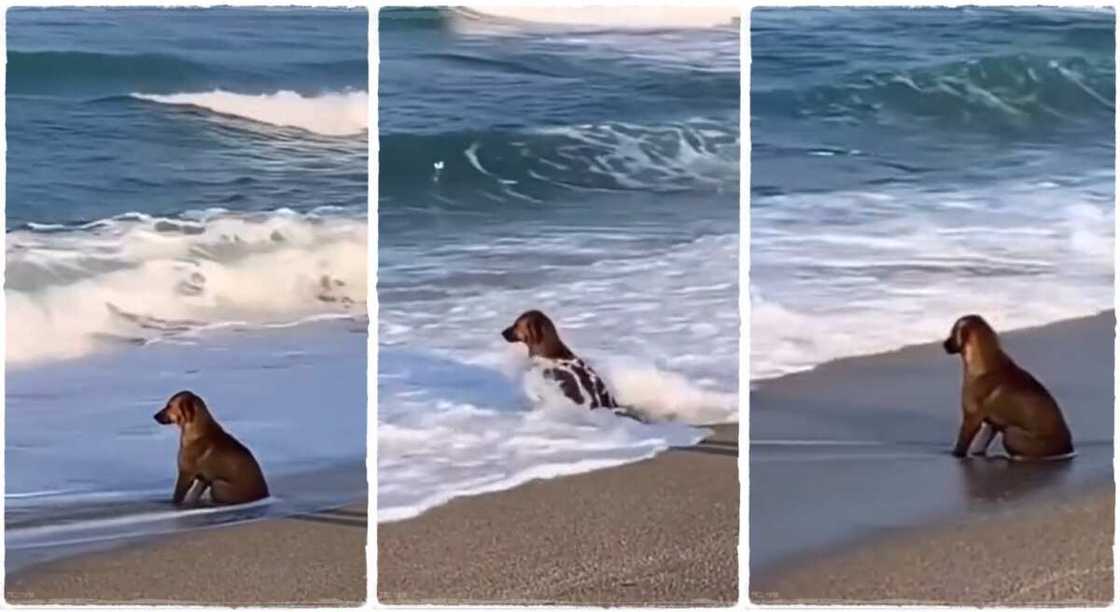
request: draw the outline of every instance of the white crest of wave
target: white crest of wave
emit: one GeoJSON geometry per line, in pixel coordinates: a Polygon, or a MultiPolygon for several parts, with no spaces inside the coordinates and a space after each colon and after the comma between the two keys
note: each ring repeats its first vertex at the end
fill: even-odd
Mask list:
{"type": "Polygon", "coordinates": [[[530,6],[488,6],[475,9],[459,9],[452,14],[459,18],[452,22],[460,29],[476,32],[486,24],[479,23],[479,19],[494,18],[507,21],[507,25],[517,25],[509,21],[530,24],[623,29],[702,28],[725,26],[740,18],[740,12],[736,7],[704,6],[627,7],[623,6],[544,7],[530,6]]]}
{"type": "Polygon", "coordinates": [[[335,92],[306,97],[293,91],[282,90],[274,93],[256,95],[235,93],[221,90],[215,90],[210,92],[182,93],[163,95],[133,93],[134,98],[165,104],[194,106],[220,114],[237,117],[275,126],[293,127],[328,136],[344,136],[360,134],[368,130],[368,92],[335,92]]]}
{"type": "Polygon", "coordinates": [[[156,218],[135,214],[97,222],[79,230],[49,231],[20,230],[7,234],[7,359],[14,364],[79,356],[103,347],[107,341],[137,343],[224,323],[288,324],[314,316],[362,316],[366,310],[366,220],[281,210],[256,214],[205,213],[197,221],[156,218]]]}
{"type": "Polygon", "coordinates": [[[632,406],[648,418],[659,421],[672,421],[701,425],[738,422],[738,399],[736,394],[704,388],[680,373],[660,369],[653,365],[622,358],[614,358],[606,362],[602,367],[604,379],[609,380],[618,402],[626,406],[632,406]]]}

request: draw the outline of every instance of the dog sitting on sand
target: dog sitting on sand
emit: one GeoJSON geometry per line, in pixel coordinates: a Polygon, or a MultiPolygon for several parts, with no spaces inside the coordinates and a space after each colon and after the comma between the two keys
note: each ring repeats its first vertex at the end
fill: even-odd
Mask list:
{"type": "Polygon", "coordinates": [[[178,475],[173,494],[174,504],[195,504],[209,488],[213,503],[221,505],[247,503],[268,497],[269,493],[260,466],[247,448],[220,427],[201,398],[190,391],[181,391],[170,398],[165,407],[153,416],[161,424],[174,424],[179,426],[181,434],[178,456],[178,475]]]}
{"type": "Polygon", "coordinates": [[[594,409],[607,408],[620,415],[642,420],[632,409],[620,405],[611,394],[600,376],[563,343],[553,322],[539,310],[529,310],[520,315],[513,324],[501,332],[504,339],[511,343],[521,342],[527,345],[533,368],[539,371],[544,379],[556,385],[563,395],[578,406],[594,409]]]}
{"type": "Polygon", "coordinates": [[[1044,386],[1029,373],[1018,366],[1002,349],[997,334],[984,319],[977,315],[967,315],[957,320],[943,346],[947,354],[961,354],[963,368],[962,403],[963,419],[953,454],[964,458],[975,438],[979,440],[978,447],[972,454],[983,455],[997,433],[1002,434],[1002,443],[1012,459],[1064,459],[1075,455],[1071,435],[1057,402],[1044,386]]]}

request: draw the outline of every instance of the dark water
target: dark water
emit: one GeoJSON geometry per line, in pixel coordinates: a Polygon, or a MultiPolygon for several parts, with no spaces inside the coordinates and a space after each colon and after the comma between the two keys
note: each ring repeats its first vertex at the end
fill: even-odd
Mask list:
{"type": "Polygon", "coordinates": [[[1037,9],[758,9],[752,12],[752,237],[752,377],[759,380],[839,358],[901,347],[900,337],[934,340],[962,312],[981,311],[1001,328],[1029,326],[1091,313],[1112,305],[1114,133],[1114,15],[1112,11],[1037,9]],[[1031,299],[1039,286],[1048,288],[1046,300],[1031,299]],[[872,331],[861,323],[872,317],[878,322],[872,331]]]}

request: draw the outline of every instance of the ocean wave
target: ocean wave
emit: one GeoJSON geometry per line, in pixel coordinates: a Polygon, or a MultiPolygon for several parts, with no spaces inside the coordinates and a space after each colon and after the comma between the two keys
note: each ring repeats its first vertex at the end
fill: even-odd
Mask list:
{"type": "Polygon", "coordinates": [[[868,71],[846,74],[836,83],[817,84],[793,89],[765,89],[757,83],[752,93],[752,112],[756,115],[860,121],[905,121],[911,118],[926,118],[968,129],[1046,129],[1058,122],[1073,122],[1089,118],[1095,121],[1114,113],[1114,69],[1079,57],[1053,58],[1022,54],[1010,56],[991,56],[899,71],[868,71]]]}
{"type": "Polygon", "coordinates": [[[381,134],[381,188],[387,193],[474,187],[516,197],[538,197],[556,191],[630,190],[653,191],[735,191],[738,187],[739,136],[737,123],[712,119],[697,119],[653,126],[615,122],[513,131],[457,132],[431,135],[415,134],[381,134]]]}
{"type": "Polygon", "coordinates": [[[78,356],[116,344],[139,344],[231,322],[254,324],[283,324],[318,316],[363,316],[366,297],[366,217],[324,210],[299,213],[284,209],[265,213],[236,213],[214,210],[188,214],[180,218],[162,218],[136,213],[101,220],[78,227],[34,226],[7,234],[7,360],[16,365],[78,356]]]}
{"type": "Polygon", "coordinates": [[[601,6],[552,8],[539,7],[492,6],[479,9],[451,9],[452,25],[458,29],[473,33],[487,32],[495,28],[532,27],[570,28],[606,30],[686,29],[691,28],[732,27],[740,18],[740,11],[735,7],[648,7],[637,12],[631,7],[605,7],[601,6]]]}
{"type": "Polygon", "coordinates": [[[292,127],[327,136],[346,136],[364,134],[368,128],[368,92],[352,92],[330,93],[306,97],[295,92],[282,90],[271,94],[250,95],[218,90],[208,92],[184,93],[166,95],[131,93],[132,98],[163,104],[195,107],[218,114],[281,127],[292,127]]]}
{"type": "Polygon", "coordinates": [[[1047,182],[1001,184],[959,192],[883,191],[874,193],[840,192],[779,196],[753,208],[751,312],[751,379],[760,380],[807,369],[835,359],[896,350],[906,345],[942,340],[955,319],[967,313],[981,313],[999,330],[1023,328],[1096,313],[1113,305],[1114,214],[1111,171],[1075,188],[1047,182]],[[803,225],[806,218],[818,220],[812,228],[803,225]]]}
{"type": "Polygon", "coordinates": [[[608,376],[629,372],[614,379],[612,386],[621,402],[636,401],[635,408],[658,421],[644,424],[601,410],[579,409],[564,401],[544,401],[530,408],[519,390],[516,374],[411,352],[383,349],[379,374],[384,407],[380,416],[378,463],[378,520],[390,521],[408,518],[457,497],[507,489],[532,480],[580,473],[648,458],[670,447],[695,445],[708,431],[693,425],[736,420],[737,396],[702,390],[682,377],[633,362],[612,365],[608,376]]]}

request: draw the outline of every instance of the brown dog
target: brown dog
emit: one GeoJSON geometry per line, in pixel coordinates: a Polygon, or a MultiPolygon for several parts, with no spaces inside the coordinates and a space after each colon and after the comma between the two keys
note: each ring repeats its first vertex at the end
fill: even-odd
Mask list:
{"type": "Polygon", "coordinates": [[[219,426],[200,397],[189,391],[181,391],[170,398],[164,408],[153,416],[160,424],[177,424],[181,429],[180,447],[178,455],[178,476],[173,495],[173,503],[195,503],[209,487],[214,504],[233,504],[246,503],[267,497],[269,492],[259,465],[249,450],[219,426]],[[188,492],[193,494],[187,499],[188,492]]]}
{"type": "Polygon", "coordinates": [[[962,402],[963,420],[953,454],[963,458],[983,425],[988,427],[975,454],[983,454],[997,433],[1003,433],[1003,444],[1008,454],[1015,459],[1067,458],[1073,455],[1071,436],[1057,402],[1042,384],[1015,363],[1002,349],[995,331],[979,315],[967,315],[957,320],[943,346],[948,354],[961,354],[963,369],[962,402]]]}
{"type": "Polygon", "coordinates": [[[522,342],[528,346],[530,359],[546,380],[554,381],[564,395],[575,404],[593,409],[608,408],[617,414],[641,421],[641,417],[631,409],[620,406],[608,390],[604,382],[592,368],[574,354],[561,340],[554,324],[548,317],[538,310],[530,310],[521,314],[511,326],[502,331],[502,335],[509,343],[522,342]]]}

